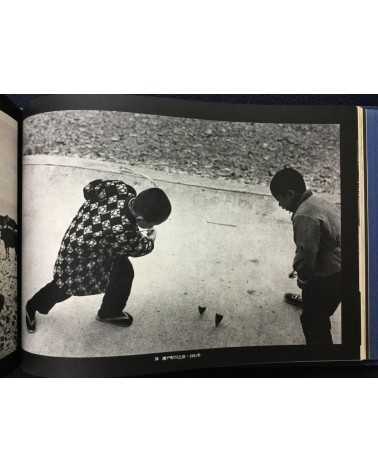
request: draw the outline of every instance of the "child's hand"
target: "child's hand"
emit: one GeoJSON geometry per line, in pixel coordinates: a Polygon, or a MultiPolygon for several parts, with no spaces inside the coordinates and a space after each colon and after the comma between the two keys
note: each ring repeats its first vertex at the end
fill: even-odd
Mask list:
{"type": "Polygon", "coordinates": [[[301,289],[303,289],[307,283],[306,281],[302,280],[298,277],[297,280],[297,286],[301,289]]]}
{"type": "Polygon", "coordinates": [[[146,237],[150,239],[151,241],[155,241],[157,233],[156,230],[152,229],[151,229],[146,232],[146,237]]]}

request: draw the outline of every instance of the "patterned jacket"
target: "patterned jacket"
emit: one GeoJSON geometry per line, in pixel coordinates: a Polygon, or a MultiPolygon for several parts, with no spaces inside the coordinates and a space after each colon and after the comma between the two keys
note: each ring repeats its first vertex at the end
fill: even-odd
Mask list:
{"type": "Polygon", "coordinates": [[[140,231],[129,209],[129,201],[137,195],[135,189],[121,181],[113,180],[95,180],[87,185],[83,190],[85,201],[72,221],[63,238],[54,269],[54,281],[70,295],[90,295],[104,293],[107,287],[114,260],[120,256],[140,257],[150,253],[154,247],[154,243],[140,231]]]}

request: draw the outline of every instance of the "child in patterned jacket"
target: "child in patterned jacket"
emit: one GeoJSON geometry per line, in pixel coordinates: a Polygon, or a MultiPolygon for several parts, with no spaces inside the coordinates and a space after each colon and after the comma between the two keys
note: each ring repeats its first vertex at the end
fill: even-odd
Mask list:
{"type": "Polygon", "coordinates": [[[154,248],[156,232],[153,228],[167,220],[171,211],[171,204],[165,192],[158,188],[150,188],[137,194],[134,188],[121,181],[115,180],[95,180],[87,185],[83,190],[85,201],[72,221],[63,238],[54,268],[53,280],[36,293],[26,304],[26,326],[30,334],[36,332],[36,313],[48,314],[56,303],[66,300],[73,295],[80,296],[104,293],[102,304],[97,314],[96,320],[124,327],[131,326],[133,319],[129,313],[123,311],[130,294],[135,271],[128,257],[139,257],[149,254],[154,248]]]}

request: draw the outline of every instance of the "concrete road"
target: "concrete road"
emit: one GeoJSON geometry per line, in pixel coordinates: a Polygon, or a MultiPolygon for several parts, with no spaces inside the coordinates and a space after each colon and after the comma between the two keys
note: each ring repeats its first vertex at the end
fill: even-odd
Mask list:
{"type": "MultiPolygon", "coordinates": [[[[295,281],[288,279],[294,248],[290,218],[267,193],[267,189],[246,187],[240,192],[224,181],[215,181],[179,174],[173,176],[134,167],[156,179],[172,200],[173,211],[169,221],[158,227],[155,251],[148,256],[132,260],[135,270],[135,280],[127,309],[134,317],[134,324],[129,328],[119,328],[98,323],[95,318],[102,296],[73,297],[55,306],[48,316],[38,315],[38,331],[32,335],[23,332],[24,347],[27,351],[52,356],[110,356],[224,347],[305,344],[299,320],[300,311],[283,303],[283,294],[287,291],[297,291],[295,281]],[[225,317],[217,329],[214,321],[217,312],[225,317]],[[197,306],[205,306],[206,310],[201,317],[197,306]]],[[[116,167],[100,162],[54,156],[29,156],[24,161],[23,228],[23,303],[45,284],[51,280],[53,265],[64,233],[83,201],[82,189],[88,182],[97,178],[122,179],[135,186],[138,191],[146,187],[146,181],[129,174],[120,175],[116,167]]],[[[332,319],[334,342],[341,342],[341,310],[339,309],[332,319]]]]}

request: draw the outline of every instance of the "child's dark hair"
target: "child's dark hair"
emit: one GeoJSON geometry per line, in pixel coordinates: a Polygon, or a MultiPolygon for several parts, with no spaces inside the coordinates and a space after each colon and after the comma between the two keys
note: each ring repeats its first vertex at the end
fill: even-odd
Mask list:
{"type": "Polygon", "coordinates": [[[164,191],[158,188],[150,188],[138,194],[134,201],[133,208],[135,212],[149,222],[157,225],[164,222],[169,216],[171,212],[171,205],[169,200],[164,191]]]}
{"type": "Polygon", "coordinates": [[[284,168],[276,173],[272,179],[270,185],[270,189],[273,196],[276,197],[281,195],[285,195],[289,190],[294,190],[296,194],[301,195],[306,191],[306,185],[303,178],[302,174],[296,170],[292,168],[284,168]]]}

